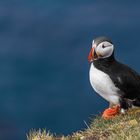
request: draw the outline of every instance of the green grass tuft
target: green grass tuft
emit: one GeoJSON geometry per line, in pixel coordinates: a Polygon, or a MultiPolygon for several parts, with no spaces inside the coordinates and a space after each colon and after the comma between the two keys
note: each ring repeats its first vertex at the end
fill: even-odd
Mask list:
{"type": "Polygon", "coordinates": [[[130,109],[127,114],[123,115],[120,115],[111,120],[105,120],[100,117],[95,117],[97,118],[91,121],[91,125],[86,130],[77,132],[72,134],[72,135],[64,137],[64,136],[59,137],[54,135],[49,132],[46,132],[46,130],[37,130],[39,131],[32,130],[27,137],[28,140],[140,140],[140,109],[130,109]]]}

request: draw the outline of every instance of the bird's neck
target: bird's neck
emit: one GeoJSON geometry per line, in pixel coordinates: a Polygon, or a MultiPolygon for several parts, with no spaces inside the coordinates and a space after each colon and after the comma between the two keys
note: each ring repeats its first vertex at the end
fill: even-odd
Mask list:
{"type": "Polygon", "coordinates": [[[110,57],[96,60],[95,59],[93,63],[96,68],[100,70],[106,70],[116,61],[114,57],[114,55],[113,53],[110,57]]]}

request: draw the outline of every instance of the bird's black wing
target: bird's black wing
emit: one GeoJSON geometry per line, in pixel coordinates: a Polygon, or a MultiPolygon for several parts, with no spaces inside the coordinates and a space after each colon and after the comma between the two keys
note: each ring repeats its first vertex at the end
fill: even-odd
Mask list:
{"type": "Polygon", "coordinates": [[[140,99],[140,77],[138,73],[126,65],[120,63],[116,61],[111,67],[109,74],[110,73],[109,75],[113,82],[114,82],[115,86],[119,88],[123,97],[126,98],[130,99],[134,99],[139,97],[140,99]]]}

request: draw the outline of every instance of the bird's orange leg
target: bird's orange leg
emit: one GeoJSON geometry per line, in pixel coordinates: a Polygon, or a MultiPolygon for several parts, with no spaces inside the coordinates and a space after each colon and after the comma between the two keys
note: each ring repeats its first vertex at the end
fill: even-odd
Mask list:
{"type": "Polygon", "coordinates": [[[119,114],[120,110],[120,105],[115,105],[117,106],[114,106],[111,108],[106,109],[103,113],[102,117],[105,119],[111,119],[115,117],[115,116],[119,114]]]}

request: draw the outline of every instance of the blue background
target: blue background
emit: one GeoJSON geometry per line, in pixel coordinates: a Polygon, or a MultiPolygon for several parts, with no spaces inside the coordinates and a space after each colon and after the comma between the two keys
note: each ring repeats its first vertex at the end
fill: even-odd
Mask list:
{"type": "Polygon", "coordinates": [[[41,128],[45,128],[56,134],[70,134],[75,131],[80,129],[87,128],[83,121],[90,122],[90,119],[104,110],[108,106],[107,102],[94,92],[89,82],[89,74],[88,74],[90,65],[87,60],[93,38],[102,35],[106,35],[112,39],[116,47],[116,57],[122,62],[127,64],[132,67],[137,71],[140,72],[140,20],[140,1],[119,0],[117,1],[109,0],[106,2],[102,0],[73,0],[67,1],[61,0],[0,0],[0,140],[26,140],[26,134],[33,128],[37,129],[41,128]]]}

